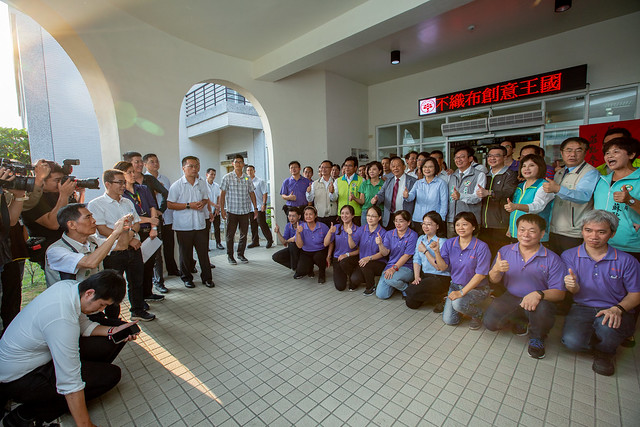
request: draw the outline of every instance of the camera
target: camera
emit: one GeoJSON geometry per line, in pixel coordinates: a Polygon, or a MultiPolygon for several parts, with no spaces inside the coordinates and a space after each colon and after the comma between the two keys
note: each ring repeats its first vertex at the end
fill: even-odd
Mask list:
{"type": "MultiPolygon", "coordinates": [[[[4,168],[12,171],[13,173],[23,175],[27,175],[29,172],[34,170],[34,166],[24,164],[15,160],[4,158],[0,158],[0,167],[4,167],[4,168]]],[[[7,187],[2,186],[6,189],[7,187]]]]}
{"type": "Polygon", "coordinates": [[[61,181],[62,184],[69,180],[73,180],[76,182],[76,186],[80,188],[93,189],[99,189],[99,178],[92,178],[79,180],[74,176],[70,175],[73,171],[73,166],[81,164],[79,159],[64,159],[62,167],[64,175],[61,181]]]}
{"type": "Polygon", "coordinates": [[[35,178],[31,177],[15,176],[14,180],[9,181],[0,179],[0,186],[4,189],[10,189],[23,190],[27,192],[33,192],[35,185],[35,178]]]}

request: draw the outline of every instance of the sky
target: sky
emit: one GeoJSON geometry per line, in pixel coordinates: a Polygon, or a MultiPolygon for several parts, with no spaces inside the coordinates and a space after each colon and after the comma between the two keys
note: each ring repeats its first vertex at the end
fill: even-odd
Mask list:
{"type": "Polygon", "coordinates": [[[6,3],[0,1],[0,127],[22,128],[22,123],[18,113],[16,88],[14,71],[13,66],[13,50],[9,22],[8,7],[6,3]]]}

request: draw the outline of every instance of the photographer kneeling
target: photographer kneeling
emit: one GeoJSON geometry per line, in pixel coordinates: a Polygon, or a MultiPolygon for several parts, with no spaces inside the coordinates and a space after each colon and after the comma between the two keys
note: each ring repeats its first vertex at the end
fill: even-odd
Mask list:
{"type": "Polygon", "coordinates": [[[7,415],[4,420],[5,425],[40,425],[44,422],[49,422],[69,411],[78,426],[93,425],[85,402],[100,396],[115,386],[121,378],[120,368],[112,363],[127,341],[135,339],[139,330],[134,322],[111,328],[90,321],[86,315],[104,310],[107,305],[122,302],[126,287],[124,278],[113,270],[105,270],[91,276],[83,281],[63,280],[48,288],[25,307],[9,326],[0,342],[0,402],[11,399],[22,404],[7,415]],[[125,336],[116,338],[123,329],[125,336]]]}

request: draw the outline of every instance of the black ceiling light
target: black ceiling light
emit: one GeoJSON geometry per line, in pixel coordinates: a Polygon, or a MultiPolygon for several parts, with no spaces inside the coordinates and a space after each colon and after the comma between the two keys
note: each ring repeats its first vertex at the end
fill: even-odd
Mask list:
{"type": "Polygon", "coordinates": [[[564,12],[571,8],[572,4],[572,0],[555,0],[555,12],[558,13],[564,12]]]}
{"type": "Polygon", "coordinates": [[[393,50],[395,51],[391,51],[391,63],[392,65],[396,65],[400,63],[400,51],[398,50],[393,50]]]}

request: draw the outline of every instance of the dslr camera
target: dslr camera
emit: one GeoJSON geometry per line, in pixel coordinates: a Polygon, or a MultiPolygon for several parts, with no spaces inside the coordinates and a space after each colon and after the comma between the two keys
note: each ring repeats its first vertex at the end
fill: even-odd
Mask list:
{"type": "Polygon", "coordinates": [[[24,164],[20,162],[10,159],[0,158],[0,167],[10,170],[15,174],[15,178],[12,180],[4,180],[0,179],[0,186],[4,189],[10,189],[23,190],[27,192],[31,192],[34,190],[35,182],[35,178],[27,176],[20,176],[29,174],[29,172],[34,170],[33,166],[24,164]]]}
{"type": "Polygon", "coordinates": [[[64,175],[60,183],[64,183],[68,180],[75,180],[77,187],[89,189],[99,189],[99,178],[79,179],[71,175],[74,165],[80,165],[80,159],[64,159],[62,167],[64,175]]]}

